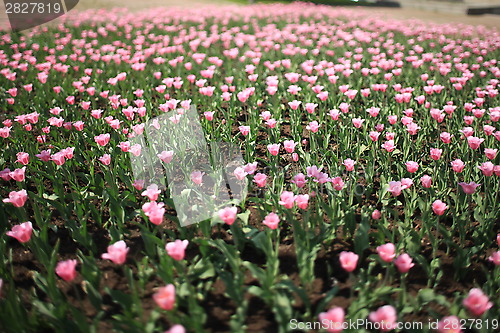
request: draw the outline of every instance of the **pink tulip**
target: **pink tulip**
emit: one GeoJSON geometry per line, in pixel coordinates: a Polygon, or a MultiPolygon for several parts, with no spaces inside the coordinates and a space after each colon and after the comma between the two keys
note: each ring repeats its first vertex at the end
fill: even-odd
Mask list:
{"type": "Polygon", "coordinates": [[[458,159],[455,160],[451,162],[451,163],[453,171],[457,173],[461,173],[463,170],[465,166],[464,162],[462,160],[458,159]]]}
{"type": "Polygon", "coordinates": [[[403,178],[401,179],[402,189],[406,189],[411,187],[413,184],[413,183],[412,179],[408,178],[403,178]]]}
{"type": "Polygon", "coordinates": [[[26,190],[22,190],[18,191],[11,191],[9,194],[9,198],[3,199],[3,202],[10,203],[11,203],[16,207],[23,207],[26,202],[28,197],[27,194],[26,190]]]}
{"type": "Polygon", "coordinates": [[[280,147],[280,144],[269,144],[267,147],[268,150],[270,154],[274,156],[278,155],[280,147]]]}
{"type": "Polygon", "coordinates": [[[185,327],[179,324],[176,324],[170,328],[170,330],[163,332],[166,333],[186,333],[185,327]]]}
{"type": "Polygon", "coordinates": [[[443,143],[447,144],[451,143],[451,138],[454,136],[447,132],[443,132],[440,134],[440,138],[443,143]]]}
{"type": "Polygon", "coordinates": [[[261,173],[256,173],[258,174],[255,174],[253,182],[254,181],[257,185],[259,187],[265,187],[266,185],[267,177],[266,175],[261,173]]]}
{"type": "Polygon", "coordinates": [[[405,163],[406,167],[408,172],[413,173],[414,173],[418,170],[419,166],[420,165],[416,162],[412,161],[409,161],[405,163]]]}
{"type": "Polygon", "coordinates": [[[480,138],[472,136],[468,136],[470,137],[467,137],[467,141],[470,148],[475,150],[479,148],[480,144],[484,141],[484,138],[480,138]]]}
{"type": "Polygon", "coordinates": [[[24,152],[20,152],[16,154],[17,159],[16,162],[21,163],[23,165],[27,165],[29,162],[29,154],[24,152]]]}
{"type": "Polygon", "coordinates": [[[348,272],[351,272],[355,270],[358,262],[359,257],[356,253],[350,252],[342,251],[339,258],[342,268],[348,272]]]}
{"type": "Polygon", "coordinates": [[[500,264],[500,251],[496,251],[495,253],[494,251],[490,257],[488,257],[488,260],[492,262],[497,266],[499,266],[500,264]]]}
{"type": "Polygon", "coordinates": [[[25,180],[25,173],[26,167],[22,167],[24,168],[15,169],[14,171],[10,172],[10,177],[16,181],[21,182],[25,180]]]}
{"type": "Polygon", "coordinates": [[[354,118],[353,117],[352,122],[355,128],[361,128],[362,125],[365,120],[360,118],[354,118]]]}
{"type": "Polygon", "coordinates": [[[482,163],[481,166],[478,166],[479,170],[480,169],[484,176],[489,177],[493,175],[494,169],[494,164],[488,161],[489,162],[482,163]]]}
{"type": "Polygon", "coordinates": [[[373,142],[378,141],[380,134],[380,132],[374,131],[370,131],[369,136],[370,138],[373,142]]]}
{"type": "Polygon", "coordinates": [[[285,149],[287,153],[293,153],[295,148],[295,146],[299,143],[292,141],[294,140],[285,140],[283,144],[285,149]]]}
{"type": "Polygon", "coordinates": [[[169,163],[172,161],[174,153],[173,151],[163,151],[159,154],[157,154],[158,158],[163,161],[163,162],[168,164],[169,163]]]}
{"type": "Polygon", "coordinates": [[[405,187],[400,181],[390,181],[389,184],[389,188],[387,191],[389,192],[395,197],[399,196],[401,194],[402,190],[406,189],[406,185],[405,187]]]}
{"type": "Polygon", "coordinates": [[[269,213],[264,219],[263,224],[273,230],[277,229],[278,225],[280,221],[279,216],[273,212],[271,213],[269,213]]]}
{"type": "Polygon", "coordinates": [[[183,260],[185,255],[185,251],[190,241],[186,240],[180,240],[178,239],[173,242],[171,242],[167,243],[165,248],[169,256],[173,258],[174,260],[178,261],[183,260]]]}
{"type": "Polygon", "coordinates": [[[389,305],[380,307],[377,311],[369,313],[369,320],[375,323],[380,323],[380,332],[389,332],[397,327],[397,316],[395,308],[389,305]]]}
{"type": "Polygon", "coordinates": [[[283,206],[288,209],[289,209],[293,208],[295,201],[296,196],[291,192],[287,191],[283,191],[280,197],[280,199],[279,204],[283,206]]]}
{"type": "Polygon", "coordinates": [[[143,189],[145,184],[145,180],[138,179],[133,181],[135,182],[132,184],[136,190],[140,190],[139,191],[143,189]]]}
{"type": "Polygon", "coordinates": [[[375,209],[372,213],[371,215],[372,219],[377,220],[379,220],[380,219],[382,215],[380,211],[377,209],[375,209]]]}
{"type": "Polygon", "coordinates": [[[107,253],[105,253],[101,255],[102,259],[108,259],[112,261],[114,263],[118,265],[121,265],[125,263],[127,254],[129,250],[129,249],[126,244],[123,240],[121,240],[107,247],[107,253]]]}
{"type": "Polygon", "coordinates": [[[461,182],[457,184],[461,186],[464,193],[469,194],[473,194],[478,186],[482,185],[474,182],[467,183],[463,182],[461,182]]]}
{"type": "Polygon", "coordinates": [[[302,209],[306,210],[308,207],[309,195],[307,194],[303,194],[305,195],[298,195],[295,197],[295,201],[300,209],[302,209]]]}
{"type": "Polygon", "coordinates": [[[389,140],[385,142],[382,144],[382,148],[383,148],[388,152],[393,152],[396,147],[393,140],[389,140]]]}
{"type": "Polygon", "coordinates": [[[76,271],[77,260],[73,259],[72,260],[68,260],[59,262],[58,263],[55,269],[56,274],[64,280],[68,282],[72,281],[76,276],[77,272],[76,271]]]}
{"type": "Polygon", "coordinates": [[[101,134],[97,136],[94,137],[95,142],[99,145],[102,146],[106,146],[109,142],[110,138],[110,134],[106,133],[107,134],[101,134]]]}
{"type": "Polygon", "coordinates": [[[169,284],[164,287],[159,288],[157,292],[153,294],[153,298],[157,305],[161,308],[165,310],[172,310],[175,304],[176,291],[174,286],[173,284],[169,284]]]}
{"type": "Polygon", "coordinates": [[[335,307],[326,312],[320,313],[318,316],[323,328],[330,333],[338,333],[343,331],[345,314],[343,309],[340,307],[335,307]]]}
{"type": "Polygon", "coordinates": [[[432,148],[430,151],[430,155],[433,160],[439,160],[442,154],[442,149],[432,148]]]}
{"type": "Polygon", "coordinates": [[[412,263],[412,258],[407,254],[406,253],[399,255],[394,261],[394,263],[398,269],[400,273],[407,273],[414,265],[414,263],[412,263]]]}
{"type": "Polygon", "coordinates": [[[479,317],[493,306],[493,303],[489,301],[488,297],[484,294],[482,290],[477,288],[472,288],[467,297],[463,300],[463,304],[468,310],[471,313],[475,316],[479,317]]]}
{"type": "Polygon", "coordinates": [[[163,221],[163,217],[165,213],[164,203],[157,203],[156,201],[153,201],[143,204],[142,208],[145,214],[149,219],[152,224],[158,225],[162,223],[163,221]]]}
{"type": "Polygon", "coordinates": [[[204,117],[207,119],[205,120],[212,121],[214,116],[214,112],[212,111],[207,111],[205,112],[204,113],[204,117]]]}
{"type": "Polygon", "coordinates": [[[317,121],[313,121],[309,123],[306,127],[307,130],[309,130],[314,133],[318,132],[320,126],[319,125],[317,121]]]}
{"type": "Polygon", "coordinates": [[[231,225],[235,222],[237,213],[237,207],[231,206],[233,207],[227,207],[222,209],[218,211],[218,215],[222,221],[229,225],[231,225]]]}
{"type": "Polygon", "coordinates": [[[440,200],[435,200],[432,205],[433,212],[437,215],[441,216],[442,215],[443,215],[445,211],[448,207],[445,203],[440,200]]]}
{"type": "Polygon", "coordinates": [[[109,165],[111,162],[111,156],[109,154],[105,154],[99,158],[99,162],[100,161],[105,165],[109,165]]]}
{"type": "Polygon", "coordinates": [[[421,181],[423,187],[426,188],[430,188],[432,184],[432,179],[429,175],[425,175],[420,178],[420,182],[421,181]]]}
{"type": "Polygon", "coordinates": [[[239,126],[239,130],[242,135],[247,136],[250,132],[250,126],[239,126]]]}
{"type": "Polygon", "coordinates": [[[11,237],[16,238],[19,242],[24,243],[28,242],[30,240],[32,233],[32,223],[28,221],[28,222],[21,223],[23,224],[13,226],[11,231],[7,231],[6,234],[7,235],[11,237]]]}
{"type": "Polygon", "coordinates": [[[203,175],[204,177],[205,173],[200,171],[193,171],[191,174],[191,181],[197,185],[202,185],[203,179],[203,175]]]}
{"type": "Polygon", "coordinates": [[[391,243],[386,243],[386,244],[378,246],[377,248],[377,252],[382,260],[389,263],[393,260],[396,254],[395,253],[395,245],[391,243]]]}
{"type": "Polygon", "coordinates": [[[461,333],[462,331],[461,327],[460,318],[459,318],[455,316],[449,316],[442,318],[438,323],[438,327],[437,329],[439,333],[461,333]]]}
{"type": "Polygon", "coordinates": [[[298,173],[298,174],[294,176],[292,181],[291,182],[295,184],[298,188],[300,188],[304,187],[307,181],[305,175],[301,173],[298,173]]]}
{"type": "Polygon", "coordinates": [[[342,164],[345,166],[347,171],[352,171],[354,170],[354,166],[356,163],[357,162],[349,158],[345,160],[344,160],[342,164]]]}
{"type": "Polygon", "coordinates": [[[157,200],[159,195],[161,192],[161,190],[159,190],[158,185],[154,184],[153,184],[147,187],[146,191],[142,192],[141,196],[147,196],[149,200],[154,201],[156,201],[157,200]]]}
{"type": "Polygon", "coordinates": [[[493,149],[485,148],[484,152],[487,158],[491,160],[494,160],[497,154],[498,150],[499,149],[493,149]]]}

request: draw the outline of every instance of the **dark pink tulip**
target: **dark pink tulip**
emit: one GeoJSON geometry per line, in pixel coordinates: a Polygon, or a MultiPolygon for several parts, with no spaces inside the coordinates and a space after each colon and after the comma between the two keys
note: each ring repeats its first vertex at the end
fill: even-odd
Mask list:
{"type": "Polygon", "coordinates": [[[473,194],[478,186],[482,185],[474,182],[467,183],[463,182],[461,182],[457,184],[461,186],[464,193],[469,194],[473,194]]]}
{"type": "Polygon", "coordinates": [[[77,260],[73,259],[72,260],[60,261],[57,265],[55,269],[56,274],[64,280],[68,282],[74,280],[77,274],[76,271],[77,260]]]}
{"type": "Polygon", "coordinates": [[[178,239],[173,242],[170,242],[166,244],[165,248],[169,256],[176,260],[176,261],[183,260],[185,255],[185,251],[190,241],[186,240],[180,240],[178,239]]]}
{"type": "Polygon", "coordinates": [[[29,162],[29,154],[24,152],[20,152],[16,154],[17,159],[16,162],[21,163],[23,165],[27,165],[29,162]]]}
{"type": "Polygon", "coordinates": [[[24,243],[28,242],[30,240],[32,233],[32,223],[28,221],[28,222],[21,223],[23,224],[13,226],[12,230],[6,232],[6,235],[17,239],[19,242],[24,243]]]}

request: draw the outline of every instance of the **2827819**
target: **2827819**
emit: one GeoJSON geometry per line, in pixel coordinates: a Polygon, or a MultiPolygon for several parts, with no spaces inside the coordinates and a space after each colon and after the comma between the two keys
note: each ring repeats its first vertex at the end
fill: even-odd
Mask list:
{"type": "Polygon", "coordinates": [[[7,14],[57,14],[64,10],[63,9],[60,3],[53,3],[31,2],[7,2],[5,5],[7,14]]]}

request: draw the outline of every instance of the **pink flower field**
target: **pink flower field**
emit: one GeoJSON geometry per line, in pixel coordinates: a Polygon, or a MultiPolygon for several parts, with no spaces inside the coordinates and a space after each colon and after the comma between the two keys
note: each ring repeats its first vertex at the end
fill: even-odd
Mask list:
{"type": "Polygon", "coordinates": [[[440,25],[380,18],[357,9],[298,3],[287,4],[227,5],[191,9],[159,8],[130,13],[126,9],[73,11],[54,23],[23,32],[0,31],[0,267],[0,332],[467,332],[500,332],[500,166],[499,31],[458,24],[440,25]],[[206,169],[187,167],[197,156],[189,144],[201,145],[209,152],[206,163],[215,166],[214,148],[223,143],[237,147],[242,157],[223,173],[229,201],[214,189],[218,179],[206,169]],[[209,192],[207,198],[218,203],[209,209],[190,195],[209,192]],[[181,139],[167,141],[168,134],[194,127],[181,139]],[[239,201],[233,183],[245,194],[239,201]],[[137,172],[138,163],[153,176],[137,172]],[[193,211],[209,217],[195,220],[193,211]],[[180,180],[187,188],[177,191],[180,180]]]}

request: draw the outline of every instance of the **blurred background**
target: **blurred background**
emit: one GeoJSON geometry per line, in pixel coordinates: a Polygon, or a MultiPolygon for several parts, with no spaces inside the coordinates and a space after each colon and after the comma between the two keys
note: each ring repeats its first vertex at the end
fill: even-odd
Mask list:
{"type": "MultiPolygon", "coordinates": [[[[311,2],[330,5],[357,6],[362,10],[385,16],[389,18],[402,19],[419,19],[425,22],[444,23],[459,23],[475,25],[483,25],[487,27],[494,27],[500,29],[500,0],[308,0],[311,2]]],[[[271,1],[267,0],[223,0],[80,0],[75,10],[96,9],[107,9],[115,7],[125,7],[133,11],[137,11],[149,8],[166,6],[187,7],[210,5],[226,5],[230,4],[243,5],[251,3],[265,3],[278,2],[283,3],[292,2],[292,0],[271,1]]],[[[6,23],[6,18],[4,2],[0,0],[0,24],[6,23]]]]}

